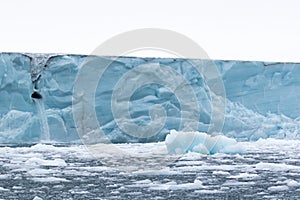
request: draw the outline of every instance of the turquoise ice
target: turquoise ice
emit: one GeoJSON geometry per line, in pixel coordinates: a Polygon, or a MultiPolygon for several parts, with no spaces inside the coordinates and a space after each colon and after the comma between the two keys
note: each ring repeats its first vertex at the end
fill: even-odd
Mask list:
{"type": "MultiPolygon", "coordinates": [[[[72,114],[72,100],[74,81],[83,62],[87,59],[95,59],[95,56],[71,55],[56,55],[5,53],[0,53],[0,143],[34,143],[43,140],[43,123],[47,122],[51,141],[55,142],[72,143],[80,142],[72,114]],[[44,109],[43,114],[47,120],[41,120],[36,102],[30,97],[35,90],[42,96],[41,103],[44,109]]],[[[283,63],[236,61],[228,61],[214,60],[224,84],[226,93],[226,104],[225,123],[221,134],[239,141],[249,141],[261,138],[285,138],[294,139],[299,138],[300,122],[300,100],[300,63],[283,63]]],[[[129,142],[148,142],[163,141],[172,128],[178,131],[181,117],[179,101],[173,93],[162,85],[150,84],[144,86],[134,92],[129,103],[129,113],[134,123],[144,127],[152,121],[149,112],[149,108],[154,105],[160,105],[165,109],[167,116],[164,126],[156,135],[146,138],[138,138],[123,132],[121,128],[117,125],[112,114],[111,105],[111,96],[117,82],[124,74],[141,65],[154,64],[166,65],[179,74],[187,81],[196,95],[200,110],[198,131],[206,133],[211,121],[211,94],[204,78],[189,63],[189,59],[161,58],[146,58],[120,57],[115,60],[111,57],[105,58],[114,60],[99,81],[95,98],[95,110],[101,128],[112,142],[118,143],[129,142]]]]}

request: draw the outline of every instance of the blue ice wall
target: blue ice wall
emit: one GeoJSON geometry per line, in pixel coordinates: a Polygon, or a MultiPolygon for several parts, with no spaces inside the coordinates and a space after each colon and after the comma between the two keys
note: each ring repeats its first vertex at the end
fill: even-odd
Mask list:
{"type": "MultiPolygon", "coordinates": [[[[72,99],[74,83],[79,70],[86,59],[97,59],[92,56],[68,55],[50,55],[34,54],[0,53],[0,143],[24,143],[39,142],[41,138],[41,120],[38,114],[39,111],[35,102],[31,95],[35,91],[42,95],[42,101],[49,128],[51,142],[80,142],[72,114],[72,99]]],[[[222,133],[226,135],[243,141],[254,140],[271,137],[278,138],[288,138],[292,139],[299,138],[300,128],[300,63],[277,63],[234,61],[223,61],[215,60],[214,62],[224,83],[226,95],[226,117],[222,133]]],[[[160,84],[148,84],[135,91],[130,100],[129,111],[133,121],[140,125],[147,125],[151,120],[149,113],[149,107],[159,104],[166,110],[167,120],[161,131],[157,134],[148,138],[136,138],[125,133],[118,126],[113,117],[111,109],[111,95],[118,80],[125,74],[134,68],[146,64],[157,64],[169,66],[186,80],[196,94],[200,109],[199,126],[198,130],[206,132],[211,121],[211,94],[203,75],[197,72],[187,59],[158,58],[142,58],[122,57],[115,60],[111,57],[105,57],[113,61],[99,81],[95,94],[95,110],[102,129],[112,142],[145,142],[162,141],[171,129],[179,129],[181,110],[179,101],[173,93],[160,84]]]]}

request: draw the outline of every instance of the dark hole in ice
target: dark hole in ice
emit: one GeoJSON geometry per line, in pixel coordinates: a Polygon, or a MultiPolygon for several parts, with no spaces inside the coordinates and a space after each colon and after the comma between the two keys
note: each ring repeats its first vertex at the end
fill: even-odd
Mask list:
{"type": "Polygon", "coordinates": [[[36,92],[32,93],[31,98],[38,99],[42,99],[42,95],[35,91],[36,92]]]}

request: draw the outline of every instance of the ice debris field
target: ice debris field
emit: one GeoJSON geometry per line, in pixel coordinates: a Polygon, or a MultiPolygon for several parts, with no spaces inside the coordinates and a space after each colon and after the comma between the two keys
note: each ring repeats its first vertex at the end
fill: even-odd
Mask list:
{"type": "Polygon", "coordinates": [[[300,199],[300,95],[300,63],[282,63],[239,61],[211,61],[218,71],[218,76],[209,80],[195,69],[191,62],[201,65],[207,61],[192,59],[168,58],[98,57],[94,56],[71,55],[0,53],[0,199],[132,199],[208,199],[300,199]],[[85,100],[85,90],[81,96],[74,96],[74,85],[85,62],[93,62],[98,60],[110,63],[99,79],[93,81],[89,75],[84,78],[82,84],[92,81],[97,83],[94,92],[93,111],[77,103],[85,100]],[[190,116],[198,116],[197,123],[183,124],[185,113],[181,98],[173,93],[174,75],[182,77],[196,98],[190,100],[192,105],[196,103],[198,110],[190,116]],[[120,124],[122,119],[117,118],[113,105],[120,105],[120,113],[125,107],[132,123],[124,123],[137,125],[143,130],[150,131],[144,127],[155,125],[156,119],[162,126],[152,135],[145,138],[142,131],[136,135],[127,133],[120,124]],[[139,81],[149,79],[147,83],[131,93],[130,97],[114,101],[118,87],[125,88],[135,88],[139,81]],[[98,139],[96,130],[82,128],[90,126],[93,112],[106,139],[98,139]],[[221,79],[224,87],[225,95],[212,92],[216,79],[221,79]],[[214,120],[220,120],[224,117],[221,130],[216,132],[210,130],[219,125],[213,124],[214,120]],[[160,121],[160,114],[150,108],[157,105],[165,112],[164,120],[160,121]],[[213,99],[224,105],[224,110],[214,111],[213,99]],[[132,72],[136,73],[134,78],[122,82],[122,77],[129,77],[132,72]],[[137,72],[140,66],[146,74],[146,78],[137,72]],[[166,65],[172,72],[161,70],[166,65]],[[90,134],[80,136],[79,131],[90,134]],[[84,113],[78,117],[73,114],[84,113]],[[188,126],[197,128],[190,130],[188,126]],[[169,87],[163,87],[172,82],[169,87]],[[182,126],[188,127],[182,130],[182,126]]]}

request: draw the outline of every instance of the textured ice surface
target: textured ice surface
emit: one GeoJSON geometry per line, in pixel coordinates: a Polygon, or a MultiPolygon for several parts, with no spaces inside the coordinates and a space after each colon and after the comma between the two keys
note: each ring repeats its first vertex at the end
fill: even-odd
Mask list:
{"type": "MultiPolygon", "coordinates": [[[[300,140],[261,139],[255,142],[238,142],[245,150],[245,154],[230,154],[218,153],[211,155],[201,154],[194,152],[190,152],[179,157],[167,166],[163,166],[160,160],[144,163],[149,166],[154,165],[160,168],[154,170],[150,169],[133,171],[129,170],[122,171],[114,166],[121,165],[117,155],[100,155],[98,160],[89,153],[84,146],[78,145],[70,146],[37,144],[32,146],[10,146],[0,147],[0,199],[33,199],[37,197],[44,199],[165,199],[300,199],[300,140]],[[103,161],[108,158],[112,165],[103,165],[103,161]]],[[[125,149],[139,151],[139,156],[129,162],[125,159],[121,161],[130,169],[142,159],[149,160],[149,149],[160,149],[163,144],[159,143],[114,144],[125,149]]],[[[166,155],[166,159],[173,155],[166,155]]]]}
{"type": "MultiPolygon", "coordinates": [[[[97,58],[77,55],[56,55],[1,53],[0,58],[0,143],[32,143],[47,139],[42,130],[49,129],[49,139],[53,142],[78,142],[79,138],[72,116],[72,98],[74,81],[82,64],[87,58],[92,60],[97,58]],[[42,96],[40,104],[44,109],[42,118],[38,107],[31,96],[35,90],[42,96]],[[44,126],[46,121],[49,126],[44,126]]],[[[233,61],[214,61],[218,68],[225,87],[226,95],[226,118],[222,133],[227,136],[242,141],[257,140],[261,138],[288,138],[292,139],[299,138],[300,122],[299,114],[300,110],[299,98],[300,84],[300,64],[294,63],[276,63],[233,61]]],[[[210,124],[211,116],[211,94],[203,76],[197,72],[186,59],[150,58],[138,58],[122,57],[113,62],[105,72],[100,80],[96,90],[95,107],[97,118],[103,130],[112,142],[146,142],[163,141],[171,129],[179,130],[181,112],[178,99],[168,89],[156,84],[149,84],[137,90],[130,99],[129,110],[133,121],[139,125],[147,125],[151,119],[149,115],[149,108],[154,105],[160,105],[166,110],[167,118],[165,125],[155,136],[147,138],[138,138],[125,134],[118,126],[113,117],[111,107],[111,98],[114,87],[123,75],[132,69],[144,64],[157,64],[169,66],[183,77],[192,88],[196,95],[200,109],[199,126],[198,131],[206,132],[210,124]]]]}

